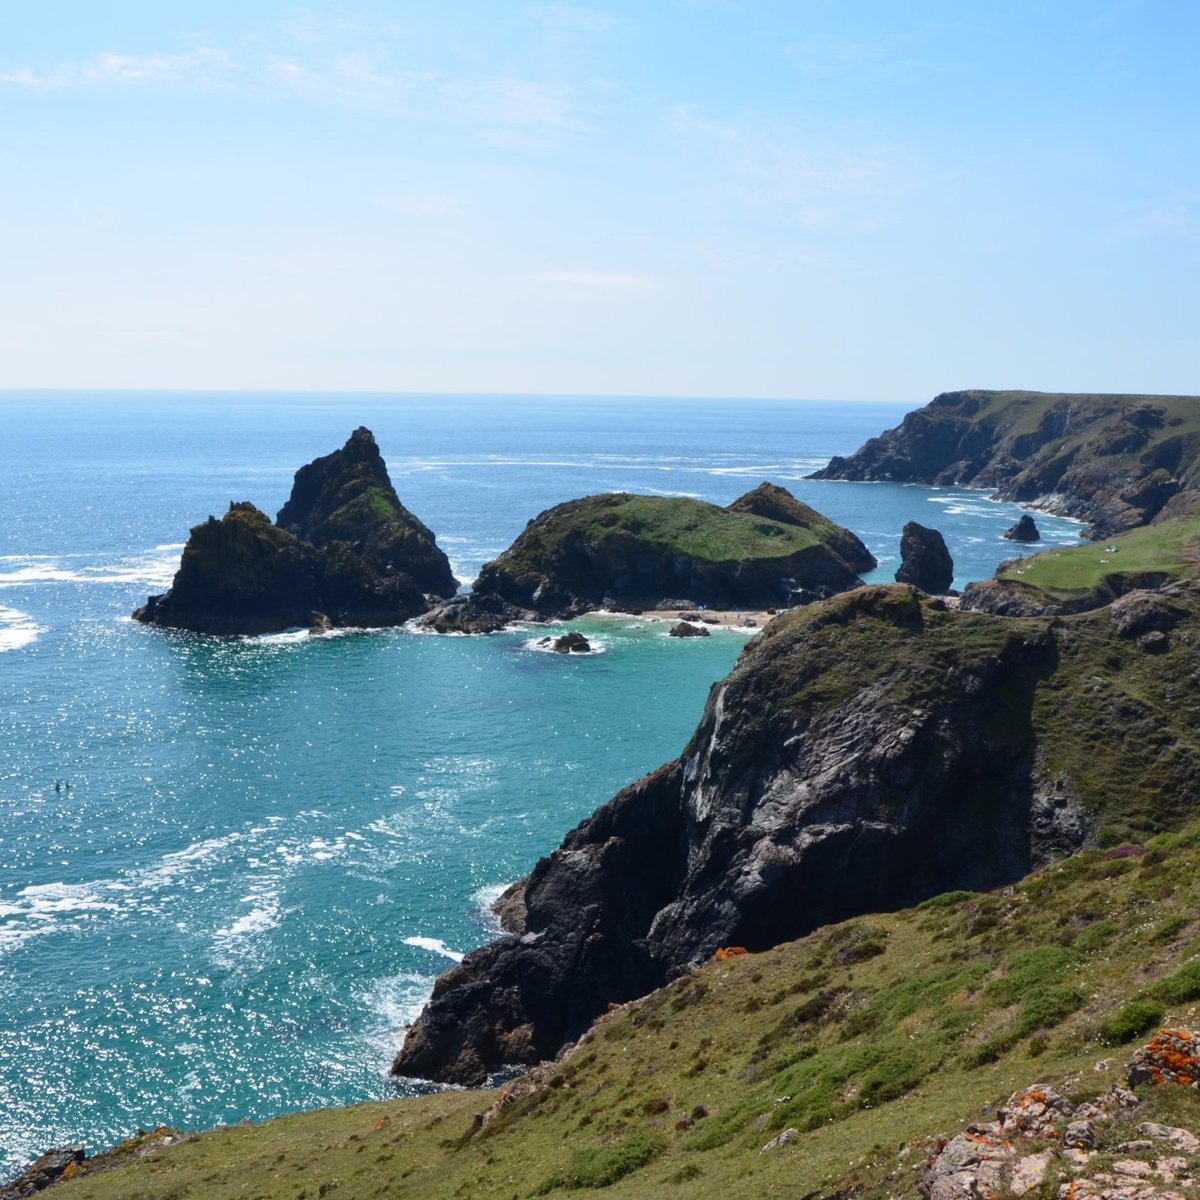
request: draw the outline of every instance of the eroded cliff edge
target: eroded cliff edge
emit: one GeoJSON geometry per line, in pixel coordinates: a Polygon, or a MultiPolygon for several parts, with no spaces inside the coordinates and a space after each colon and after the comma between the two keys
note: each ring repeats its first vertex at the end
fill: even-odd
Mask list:
{"type": "Polygon", "coordinates": [[[535,1063],[581,1034],[608,1005],[644,994],[725,944],[761,949],[854,914],[898,908],[951,888],[985,888],[1017,879],[1041,862],[1096,840],[1109,841],[1176,824],[1200,798],[1200,677],[1192,663],[1200,629],[1200,593],[1183,583],[1170,598],[1149,592],[1141,602],[1149,614],[1131,626],[1104,610],[1063,618],[1015,618],[952,610],[907,586],[865,587],[778,618],[745,652],[729,678],[714,687],[700,725],[682,755],[618,794],[567,836],[559,850],[535,865],[513,917],[523,927],[475,951],[441,979],[393,1066],[401,1074],[476,1084],[500,1063],[535,1063]],[[1149,647],[1142,636],[1148,627],[1161,636],[1149,647]]]}
{"type": "Polygon", "coordinates": [[[899,426],[869,440],[850,458],[836,457],[812,478],[967,485],[994,489],[999,498],[1033,505],[1087,522],[1087,536],[1099,538],[1186,511],[1200,501],[1200,397],[1184,396],[1049,393],[974,389],[941,394],[924,407],[907,414],[899,426]]]}

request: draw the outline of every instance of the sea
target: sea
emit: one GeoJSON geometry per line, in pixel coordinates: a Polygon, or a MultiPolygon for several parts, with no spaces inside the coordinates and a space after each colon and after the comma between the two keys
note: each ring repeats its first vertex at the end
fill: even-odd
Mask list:
{"type": "MultiPolygon", "coordinates": [[[[905,521],[937,526],[947,538],[960,586],[1026,549],[1001,537],[1022,510],[969,489],[809,481],[805,475],[899,421],[911,404],[725,399],[161,392],[0,392],[0,1180],[52,1144],[82,1143],[90,1152],[162,1123],[193,1129],[411,1092],[422,1086],[390,1077],[390,1062],[439,973],[496,932],[487,904],[616,790],[681,752],[714,683],[730,670],[753,630],[717,631],[708,639],[669,640],[666,625],[615,613],[575,621],[601,652],[580,658],[543,652],[536,627],[481,637],[432,636],[407,629],[213,639],[135,624],[130,611],[171,582],[189,527],[246,499],[273,515],[286,499],[297,467],[340,446],[358,424],[373,430],[402,502],[434,530],[464,586],[542,510],[572,497],[617,490],[727,502],[768,479],[860,534],[881,562],[872,579],[891,580],[905,521]]],[[[1077,522],[1038,514],[1044,547],[1078,541],[1077,522]]]]}

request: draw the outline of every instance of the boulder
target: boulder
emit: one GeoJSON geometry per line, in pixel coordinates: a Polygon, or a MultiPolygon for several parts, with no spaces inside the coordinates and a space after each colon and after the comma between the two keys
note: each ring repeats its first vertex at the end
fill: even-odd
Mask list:
{"type": "Polygon", "coordinates": [[[900,547],[902,564],[895,574],[896,582],[911,584],[930,594],[943,594],[949,591],[953,578],[953,563],[940,532],[911,521],[903,527],[900,547]]]}
{"type": "Polygon", "coordinates": [[[669,636],[679,638],[710,637],[709,629],[703,624],[693,624],[682,620],[669,631],[669,636]]]}
{"type": "Polygon", "coordinates": [[[1024,513],[1017,522],[1002,535],[1007,539],[1025,543],[1032,543],[1040,540],[1040,533],[1032,516],[1024,513]]]}
{"type": "Polygon", "coordinates": [[[562,654],[581,653],[589,653],[593,650],[590,642],[581,634],[575,631],[571,631],[553,640],[552,645],[554,652],[562,654]]]}
{"type": "Polygon", "coordinates": [[[1200,1035],[1184,1029],[1163,1029],[1148,1043],[1136,1051],[1132,1057],[1127,1072],[1128,1083],[1131,1088],[1147,1083],[1159,1084],[1172,1083],[1190,1086],[1200,1081],[1200,1035]]]}

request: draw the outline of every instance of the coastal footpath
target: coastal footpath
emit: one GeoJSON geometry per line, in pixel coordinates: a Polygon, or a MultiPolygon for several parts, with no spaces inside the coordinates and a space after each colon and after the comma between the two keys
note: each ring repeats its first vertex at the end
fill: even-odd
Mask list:
{"type": "Polygon", "coordinates": [[[1086,536],[1100,538],[1189,511],[1200,499],[1200,397],[1184,396],[1049,393],[973,389],[940,394],[927,405],[908,414],[897,427],[867,441],[853,456],[834,458],[811,478],[974,486],[992,489],[998,497],[1086,521],[1086,536]]]}

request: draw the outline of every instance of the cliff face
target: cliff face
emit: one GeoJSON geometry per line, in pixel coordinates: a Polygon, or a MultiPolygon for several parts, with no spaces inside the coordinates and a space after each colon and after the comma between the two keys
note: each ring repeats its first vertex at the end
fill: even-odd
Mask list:
{"type": "Polygon", "coordinates": [[[798,592],[815,599],[859,585],[856,571],[874,566],[874,560],[856,536],[796,501],[785,490],[765,485],[726,508],[691,499],[618,493],[593,496],[561,504],[537,516],[501,556],[483,567],[471,593],[432,613],[425,622],[440,630],[489,631],[517,619],[545,620],[572,616],[601,607],[673,607],[681,601],[719,607],[761,608],[790,605],[798,592]]]}
{"type": "Polygon", "coordinates": [[[1088,522],[1088,535],[1099,538],[1188,510],[1200,500],[1200,397],[1046,393],[970,390],[941,394],[923,408],[908,414],[898,427],[868,441],[850,458],[836,457],[813,478],[971,485],[995,489],[999,498],[1031,504],[1088,522]]]}
{"type": "Polygon", "coordinates": [[[424,594],[451,595],[457,586],[431,532],[399,503],[371,433],[359,427],[343,448],[297,471],[292,494],[276,525],[250,503],[234,503],[220,521],[213,517],[192,529],[170,591],[149,599],[133,616],[146,623],[214,634],[254,634],[301,626],[379,626],[399,624],[429,608],[424,594]]]}
{"type": "Polygon", "coordinates": [[[420,591],[443,597],[453,596],[458,588],[445,555],[436,545],[433,532],[401,504],[387,474],[386,466],[371,432],[359,426],[342,448],[297,470],[290,498],[276,516],[279,527],[320,548],[336,541],[346,544],[356,555],[378,567],[405,573],[420,591]]]}
{"type": "Polygon", "coordinates": [[[1200,798],[1200,752],[1191,733],[1200,711],[1200,687],[1191,683],[1163,691],[1160,679],[1190,679],[1188,641],[1200,631],[1200,599],[1178,597],[1161,647],[1149,649],[1105,611],[1059,620],[1006,618],[948,610],[906,586],[863,588],[778,619],[744,653],[733,673],[714,689],[698,729],[681,757],[616,795],[538,864],[525,884],[524,927],[474,952],[443,977],[393,1065],[397,1073],[471,1083],[502,1062],[532,1062],[552,1054],[612,1003],[638,997],[724,945],[764,948],[856,913],[893,909],[953,888],[982,888],[1017,879],[1038,863],[1089,842],[1169,825],[1200,798]]]}

